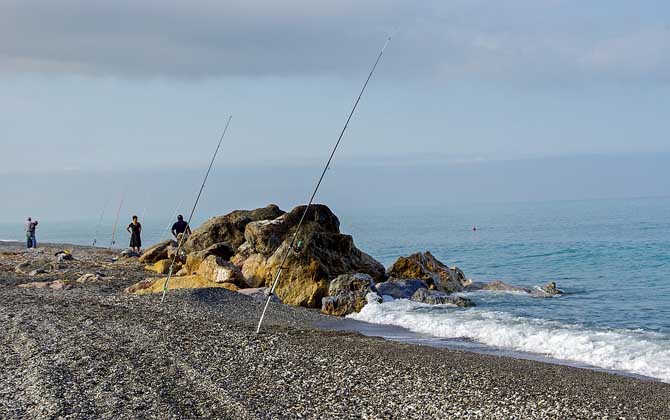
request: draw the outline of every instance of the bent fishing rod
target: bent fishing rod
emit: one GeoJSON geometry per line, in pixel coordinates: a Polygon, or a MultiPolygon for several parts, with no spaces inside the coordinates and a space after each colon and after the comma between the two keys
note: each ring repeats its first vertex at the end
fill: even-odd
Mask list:
{"type": "Polygon", "coordinates": [[[276,273],[256,330],[257,335],[259,333],[265,316],[271,300],[279,283],[281,275],[287,260],[296,242],[305,219],[332,161],[351,120],[364,93],[386,48],[392,38],[388,36],[375,61],[352,108],[327,161],[312,193],[307,205],[304,210],[292,238],[288,248],[285,250],[279,266],[276,273]]]}
{"type": "MultiPolygon", "coordinates": [[[[192,208],[187,222],[187,226],[190,227],[191,221],[203,192],[205,185],[214,163],[219,151],[222,141],[225,136],[232,118],[232,114],[227,121],[224,129],[219,140],[215,151],[210,162],[194,204],[192,208]]],[[[179,240],[175,254],[174,254],[169,268],[168,275],[163,286],[163,291],[161,299],[161,303],[163,303],[169,286],[169,282],[172,276],[175,263],[187,235],[183,234],[179,240]]]]}

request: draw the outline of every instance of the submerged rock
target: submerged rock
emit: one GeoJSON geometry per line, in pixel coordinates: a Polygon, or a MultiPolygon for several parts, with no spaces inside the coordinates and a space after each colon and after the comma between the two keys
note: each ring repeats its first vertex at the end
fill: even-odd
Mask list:
{"type": "Polygon", "coordinates": [[[176,247],[177,243],[173,240],[166,240],[148,248],[144,250],[143,254],[140,256],[139,261],[143,263],[154,263],[168,258],[168,249],[171,247],[176,247]]]}
{"type": "Polygon", "coordinates": [[[425,281],[416,279],[407,279],[391,278],[387,281],[376,285],[377,293],[382,296],[387,295],[392,297],[395,299],[411,299],[414,294],[420,289],[428,289],[428,285],[425,281]]]}
{"type": "Polygon", "coordinates": [[[434,305],[445,304],[455,305],[461,307],[470,307],[475,305],[471,300],[460,296],[453,296],[441,291],[431,290],[421,288],[414,293],[411,298],[412,301],[434,305]]]}
{"type": "Polygon", "coordinates": [[[428,288],[451,293],[451,292],[462,291],[470,282],[458,267],[449,267],[438,260],[428,251],[423,253],[416,253],[406,257],[400,257],[388,270],[388,275],[391,277],[422,280],[427,283],[428,288]]]}

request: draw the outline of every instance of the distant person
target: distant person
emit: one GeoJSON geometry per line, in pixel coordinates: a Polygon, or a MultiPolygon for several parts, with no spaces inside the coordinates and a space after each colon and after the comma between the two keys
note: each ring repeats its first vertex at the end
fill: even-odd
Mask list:
{"type": "Polygon", "coordinates": [[[475,226],[473,226],[472,230],[475,231],[477,231],[477,227],[475,226]]]}
{"type": "Polygon", "coordinates": [[[36,228],[38,224],[38,221],[33,221],[29,216],[25,223],[26,241],[26,245],[27,249],[35,248],[36,250],[37,246],[36,233],[36,228]]]}
{"type": "Polygon", "coordinates": [[[141,241],[141,233],[142,227],[138,220],[138,218],[135,214],[132,218],[132,222],[127,226],[127,231],[131,234],[130,245],[131,250],[139,254],[142,246],[141,241]]]}
{"type": "Polygon", "coordinates": [[[177,220],[173,225],[171,231],[174,237],[179,241],[179,235],[186,235],[187,237],[191,234],[191,230],[187,222],[185,222],[182,215],[178,215],[177,220]]]}

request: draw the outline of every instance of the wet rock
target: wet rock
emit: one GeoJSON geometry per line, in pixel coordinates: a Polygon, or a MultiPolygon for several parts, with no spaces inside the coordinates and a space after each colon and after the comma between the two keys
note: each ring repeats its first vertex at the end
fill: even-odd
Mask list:
{"type": "Polygon", "coordinates": [[[530,292],[531,296],[535,297],[544,298],[552,297],[561,295],[564,293],[558,289],[555,282],[550,282],[545,285],[531,290],[530,292]]]}
{"type": "Polygon", "coordinates": [[[236,250],[245,240],[244,234],[247,224],[261,220],[273,220],[285,213],[278,206],[271,204],[264,208],[252,210],[237,210],[225,215],[212,218],[196,229],[192,233],[185,243],[184,248],[187,253],[202,251],[213,245],[223,243],[227,244],[231,249],[236,250]]]}
{"type": "Polygon", "coordinates": [[[421,288],[414,293],[411,298],[412,301],[434,305],[447,304],[455,305],[461,307],[470,307],[475,305],[471,300],[463,297],[450,295],[445,292],[421,288]]]}
{"type": "Polygon", "coordinates": [[[406,279],[390,278],[388,281],[376,284],[377,293],[382,296],[387,295],[392,297],[395,299],[411,299],[414,294],[420,289],[428,289],[428,285],[425,281],[416,279],[406,279]]]}
{"type": "Polygon", "coordinates": [[[522,287],[509,284],[499,280],[495,281],[481,285],[474,285],[473,289],[477,289],[491,291],[502,291],[511,292],[530,293],[531,291],[530,289],[522,287]]]}
{"type": "Polygon", "coordinates": [[[360,312],[363,307],[367,304],[366,296],[370,293],[375,291],[375,284],[374,280],[369,274],[361,273],[340,275],[330,282],[328,294],[330,296],[322,298],[322,312],[330,315],[339,316],[344,316],[354,312],[360,312]]]}
{"type": "Polygon", "coordinates": [[[166,240],[148,248],[144,250],[143,254],[140,256],[139,261],[143,263],[155,263],[161,260],[168,259],[168,249],[171,247],[176,247],[177,243],[173,240],[166,240]]]}
{"type": "Polygon", "coordinates": [[[429,288],[452,293],[450,292],[462,291],[470,282],[458,267],[449,267],[438,260],[429,252],[416,253],[406,257],[400,257],[388,270],[388,275],[397,278],[416,279],[425,281],[429,288]]]}

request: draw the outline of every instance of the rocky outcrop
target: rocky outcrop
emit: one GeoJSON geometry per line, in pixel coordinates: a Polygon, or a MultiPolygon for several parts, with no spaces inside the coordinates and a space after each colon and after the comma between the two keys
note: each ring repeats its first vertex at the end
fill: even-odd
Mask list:
{"type": "Polygon", "coordinates": [[[140,262],[148,264],[152,264],[157,262],[168,258],[168,249],[171,247],[176,247],[177,243],[173,240],[165,240],[146,249],[139,258],[140,262]]]}
{"type": "Polygon", "coordinates": [[[337,316],[344,316],[356,312],[360,312],[363,307],[367,304],[366,296],[370,293],[375,291],[375,285],[374,280],[370,275],[361,273],[340,275],[331,281],[328,292],[329,296],[322,299],[322,312],[326,314],[337,316]]]}
{"type": "Polygon", "coordinates": [[[416,279],[405,279],[391,278],[387,281],[376,285],[377,293],[382,296],[390,296],[395,299],[411,299],[414,294],[420,289],[428,289],[428,285],[425,281],[416,279]]]}
{"type": "Polygon", "coordinates": [[[411,300],[416,302],[434,305],[447,304],[463,307],[468,307],[475,306],[471,300],[463,297],[450,295],[445,292],[420,288],[412,295],[411,300]]]}
{"type": "Polygon", "coordinates": [[[388,275],[397,278],[416,279],[425,281],[428,288],[450,293],[453,292],[462,291],[470,282],[461,270],[456,267],[449,267],[438,260],[429,252],[416,253],[406,257],[400,257],[388,270],[388,275]]]}
{"type": "Polygon", "coordinates": [[[244,234],[246,226],[251,222],[263,220],[273,220],[285,213],[278,206],[271,204],[264,208],[253,210],[240,210],[234,211],[226,215],[212,218],[196,229],[192,233],[183,246],[186,253],[198,252],[204,250],[213,245],[224,243],[229,246],[232,250],[236,250],[245,240],[244,234]]]}
{"type": "MultiPolygon", "coordinates": [[[[322,307],[321,299],[327,295],[330,281],[341,274],[364,273],[377,280],[382,280],[385,274],[383,266],[373,258],[356,248],[351,236],[339,233],[339,219],[324,205],[312,205],[306,216],[298,240],[283,266],[282,276],[276,292],[283,302],[294,305],[313,307],[322,307]]],[[[250,223],[245,231],[246,242],[239,248],[240,252],[230,260],[241,268],[247,284],[252,287],[270,286],[289,246],[305,207],[301,205],[271,222],[250,223]]]]}

